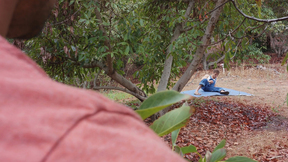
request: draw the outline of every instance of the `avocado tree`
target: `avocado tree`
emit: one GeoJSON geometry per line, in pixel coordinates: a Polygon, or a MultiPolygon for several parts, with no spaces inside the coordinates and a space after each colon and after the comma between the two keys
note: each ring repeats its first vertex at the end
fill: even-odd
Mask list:
{"type": "Polygon", "coordinates": [[[50,19],[39,37],[25,42],[25,50],[55,80],[68,84],[83,83],[89,79],[95,82],[88,88],[95,89],[117,89],[131,94],[143,102],[146,98],[148,93],[153,93],[157,91],[162,91],[170,87],[177,91],[181,91],[195,72],[197,68],[202,61],[206,51],[217,45],[225,51],[216,56],[216,61],[223,59],[227,67],[230,60],[236,55],[238,50],[247,48],[252,37],[263,34],[271,22],[285,21],[288,17],[277,18],[267,9],[259,1],[243,0],[226,0],[205,1],[187,0],[180,1],[172,0],[146,0],[138,1],[126,0],[108,1],[86,0],[59,0],[50,19]],[[125,64],[139,62],[143,67],[133,75],[142,82],[138,85],[133,84],[129,79],[125,78],[125,64]],[[97,80],[103,79],[104,74],[122,86],[100,86],[96,84],[97,80]],[[185,66],[188,61],[189,66],[181,77],[179,68],[185,66]],[[176,83],[171,81],[176,76],[180,77],[176,83]],[[157,90],[154,86],[156,82],[158,85],[157,90]]]}

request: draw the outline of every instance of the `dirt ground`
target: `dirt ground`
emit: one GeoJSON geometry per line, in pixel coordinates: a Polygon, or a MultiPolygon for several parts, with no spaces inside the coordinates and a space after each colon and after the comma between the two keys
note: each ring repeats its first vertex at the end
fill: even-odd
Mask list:
{"type": "MultiPolygon", "coordinates": [[[[239,155],[249,157],[259,161],[275,161],[288,162],[288,109],[286,101],[288,90],[288,73],[285,66],[281,66],[280,64],[270,64],[268,65],[263,65],[262,69],[255,66],[245,67],[235,67],[223,73],[222,68],[220,74],[217,79],[217,87],[222,87],[242,91],[252,94],[254,96],[233,96],[217,97],[214,99],[218,100],[227,99],[234,102],[241,102],[246,105],[259,105],[267,108],[277,115],[271,119],[264,128],[253,130],[242,130],[238,136],[232,139],[229,143],[227,139],[228,147],[226,144],[227,154],[228,157],[239,155]]],[[[190,80],[183,91],[188,90],[196,89],[196,88],[203,75],[211,73],[211,71],[198,71],[190,80]]],[[[196,134],[199,136],[204,136],[205,132],[196,134]]],[[[191,140],[195,140],[194,136],[191,140]]],[[[216,140],[218,143],[219,139],[216,140]]]]}

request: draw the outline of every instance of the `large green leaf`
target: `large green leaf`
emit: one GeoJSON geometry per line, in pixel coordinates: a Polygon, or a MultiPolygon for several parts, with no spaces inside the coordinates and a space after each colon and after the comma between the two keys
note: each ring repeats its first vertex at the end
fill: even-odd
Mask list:
{"type": "Polygon", "coordinates": [[[224,138],[215,148],[213,151],[214,152],[219,149],[220,149],[224,147],[226,143],[226,140],[224,138]]]}
{"type": "Polygon", "coordinates": [[[239,156],[234,156],[236,157],[232,157],[226,160],[225,162],[258,162],[247,157],[239,156]]]}
{"type": "Polygon", "coordinates": [[[212,153],[212,154],[211,158],[209,162],[216,162],[222,160],[226,155],[226,153],[225,149],[221,148],[223,149],[219,149],[212,153]]]}
{"type": "Polygon", "coordinates": [[[193,153],[197,152],[197,148],[193,145],[188,145],[190,146],[182,147],[181,150],[183,154],[185,154],[189,153],[193,153]]]}
{"type": "Polygon", "coordinates": [[[175,91],[163,91],[161,92],[155,93],[145,100],[138,110],[135,111],[140,115],[142,119],[146,119],[148,117],[165,108],[173,104],[182,100],[187,99],[191,96],[183,94],[175,91]]]}
{"type": "Polygon", "coordinates": [[[185,125],[192,113],[192,111],[190,111],[190,107],[188,106],[182,106],[182,107],[171,111],[167,113],[155,121],[150,127],[152,130],[160,136],[166,135],[167,134],[184,126],[186,126],[185,125]]]}

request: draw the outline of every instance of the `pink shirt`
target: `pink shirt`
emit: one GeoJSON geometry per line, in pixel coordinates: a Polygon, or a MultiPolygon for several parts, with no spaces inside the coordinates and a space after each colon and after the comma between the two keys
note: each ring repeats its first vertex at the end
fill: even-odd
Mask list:
{"type": "Polygon", "coordinates": [[[0,162],[36,162],[40,161],[61,162],[87,162],[134,161],[177,162],[186,161],[171,150],[150,128],[145,125],[137,114],[129,108],[109,100],[96,92],[74,88],[51,80],[40,67],[22,52],[7,42],[4,38],[0,37],[0,162]]]}

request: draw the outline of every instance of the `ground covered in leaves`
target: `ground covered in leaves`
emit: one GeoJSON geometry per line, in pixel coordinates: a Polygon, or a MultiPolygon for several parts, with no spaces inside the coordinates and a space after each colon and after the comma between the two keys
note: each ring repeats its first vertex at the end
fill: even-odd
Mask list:
{"type": "MultiPolygon", "coordinates": [[[[190,121],[185,128],[182,128],[177,142],[178,146],[187,146],[192,144],[198,148],[198,152],[204,156],[208,149],[211,153],[223,138],[227,140],[226,148],[228,150],[232,148],[230,147],[239,145],[238,139],[250,132],[255,131],[260,131],[266,128],[269,122],[278,115],[270,110],[268,106],[264,107],[260,105],[246,105],[242,103],[238,103],[226,98],[221,99],[217,98],[214,100],[193,99],[188,102],[190,106],[194,107],[197,111],[190,117],[190,121]]],[[[264,156],[258,152],[252,152],[252,158],[261,161],[278,161],[279,159],[275,158],[275,152],[277,152],[277,156],[283,159],[288,159],[288,149],[287,144],[279,142],[276,150],[272,148],[265,148],[270,150],[269,154],[264,156]]],[[[186,158],[192,161],[198,161],[198,154],[186,154],[186,158]]],[[[167,144],[171,145],[171,136],[169,135],[163,137],[167,144]]],[[[178,104],[173,107],[177,107],[182,104],[178,104]]],[[[241,153],[237,154],[241,156],[241,153]]]]}

